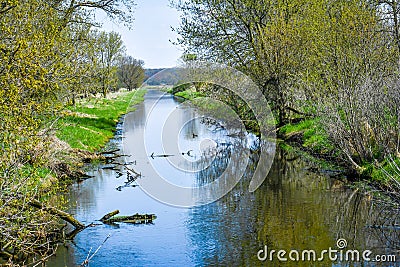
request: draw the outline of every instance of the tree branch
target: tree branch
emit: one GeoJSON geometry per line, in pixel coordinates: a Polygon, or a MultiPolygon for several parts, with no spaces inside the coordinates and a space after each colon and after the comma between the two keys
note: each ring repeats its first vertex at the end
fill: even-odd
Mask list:
{"type": "Polygon", "coordinates": [[[51,214],[58,216],[58,217],[74,226],[77,229],[84,229],[86,226],[77,220],[70,214],[63,211],[57,209],[53,207],[47,207],[45,206],[40,202],[38,200],[32,199],[29,203],[31,206],[36,208],[41,209],[51,214]]]}

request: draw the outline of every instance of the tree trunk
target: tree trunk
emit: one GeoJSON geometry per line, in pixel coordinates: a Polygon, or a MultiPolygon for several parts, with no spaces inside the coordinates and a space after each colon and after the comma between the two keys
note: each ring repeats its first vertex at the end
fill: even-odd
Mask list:
{"type": "Polygon", "coordinates": [[[277,103],[276,103],[278,107],[278,127],[281,127],[285,125],[287,117],[286,110],[286,106],[285,108],[286,103],[284,93],[280,85],[279,78],[276,78],[275,83],[275,88],[277,96],[277,103]]]}

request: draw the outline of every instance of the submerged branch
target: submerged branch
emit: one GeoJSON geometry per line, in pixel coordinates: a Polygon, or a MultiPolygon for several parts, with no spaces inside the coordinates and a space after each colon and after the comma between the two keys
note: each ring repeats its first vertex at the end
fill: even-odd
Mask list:
{"type": "Polygon", "coordinates": [[[115,211],[109,213],[103,216],[100,220],[102,222],[106,224],[111,224],[117,222],[133,223],[136,224],[150,223],[158,217],[154,214],[139,214],[137,213],[133,215],[125,216],[114,216],[118,214],[119,214],[119,210],[115,210],[115,211]]]}
{"type": "Polygon", "coordinates": [[[111,211],[113,212],[108,213],[101,218],[100,221],[103,222],[107,220],[117,214],[119,214],[119,210],[114,210],[116,211],[111,211]]]}

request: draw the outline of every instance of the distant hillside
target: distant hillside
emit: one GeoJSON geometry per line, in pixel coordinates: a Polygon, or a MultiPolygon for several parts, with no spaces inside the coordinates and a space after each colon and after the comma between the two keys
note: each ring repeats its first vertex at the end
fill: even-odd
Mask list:
{"type": "Polygon", "coordinates": [[[171,68],[167,69],[145,69],[145,75],[146,79],[145,83],[149,85],[173,85],[177,83],[178,81],[178,76],[177,72],[175,68],[171,68]]]}

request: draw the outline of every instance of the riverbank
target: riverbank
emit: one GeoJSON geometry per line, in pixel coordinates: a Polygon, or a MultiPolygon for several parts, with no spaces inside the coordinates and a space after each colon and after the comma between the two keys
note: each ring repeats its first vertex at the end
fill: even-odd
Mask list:
{"type": "Polygon", "coordinates": [[[146,90],[141,89],[136,91],[122,91],[108,94],[106,99],[100,98],[83,99],[74,106],[65,107],[63,111],[57,113],[57,118],[51,117],[43,127],[34,143],[27,153],[26,158],[21,158],[16,165],[2,173],[0,177],[0,202],[5,204],[0,207],[0,225],[2,225],[2,233],[0,237],[0,265],[16,265],[31,262],[39,264],[55,252],[58,242],[66,238],[65,227],[65,221],[70,222],[78,231],[84,226],[71,216],[63,211],[67,205],[61,193],[69,190],[69,185],[86,177],[83,167],[86,163],[103,157],[98,153],[114,135],[116,126],[122,115],[134,109],[134,105],[142,101],[146,90]],[[14,238],[15,234],[19,238],[14,238]]]}
{"type": "MultiPolygon", "coordinates": [[[[138,187],[129,186],[125,167],[118,165],[113,169],[103,169],[103,165],[93,167],[88,173],[97,177],[73,187],[68,194],[70,206],[69,211],[77,219],[87,225],[102,217],[106,213],[118,209],[123,214],[148,213],[157,214],[157,220],[148,225],[121,224],[114,226],[103,224],[88,228],[78,234],[67,247],[61,246],[55,258],[48,266],[72,266],[81,264],[90,253],[91,248],[98,248],[109,234],[112,235],[91,261],[89,265],[104,266],[152,266],[181,266],[228,265],[259,266],[256,252],[266,244],[272,249],[291,249],[295,248],[314,249],[318,251],[335,246],[338,234],[351,244],[352,249],[364,250],[368,248],[379,254],[386,244],[374,235],[375,228],[367,227],[376,222],[374,214],[381,211],[374,204],[371,208],[369,200],[356,190],[349,190],[339,181],[314,172],[310,168],[311,164],[302,157],[278,148],[268,179],[254,192],[248,192],[249,185],[254,169],[246,167],[240,182],[223,198],[207,205],[184,209],[166,205],[157,198],[153,198],[140,187],[142,183],[158,175],[174,184],[193,182],[193,186],[215,179],[223,170],[230,174],[241,173],[237,160],[233,154],[214,157],[210,165],[208,159],[195,164],[185,164],[185,169],[170,167],[169,160],[176,160],[179,156],[151,158],[149,153],[161,151],[164,141],[159,136],[160,128],[167,137],[176,137],[176,129],[180,129],[179,138],[170,138],[183,150],[194,148],[206,138],[225,144],[234,141],[222,131],[213,131],[208,124],[201,123],[200,118],[208,115],[192,105],[182,105],[180,100],[155,90],[149,90],[143,103],[137,106],[137,111],[124,116],[123,138],[116,141],[127,156],[120,161],[134,161],[132,168],[142,174],[138,187]],[[198,166],[207,166],[207,171],[198,171],[198,166]],[[174,111],[174,121],[170,120],[170,113],[174,111]],[[226,165],[228,157],[232,164],[226,165]],[[147,148],[142,147],[145,139],[147,148]]],[[[148,186],[159,187],[159,181],[153,180],[148,186]]],[[[234,147],[225,146],[237,152],[240,144],[234,147]]],[[[210,195],[215,192],[211,187],[205,194],[210,195]]]]}
{"type": "MultiPolygon", "coordinates": [[[[395,192],[397,198],[398,190],[393,190],[393,185],[400,190],[397,185],[399,184],[400,178],[398,167],[400,164],[400,159],[399,155],[395,156],[391,159],[385,159],[381,161],[367,162],[363,162],[359,169],[355,169],[348,161],[339,148],[335,146],[325,131],[319,117],[310,117],[308,118],[296,119],[280,127],[277,132],[280,142],[279,144],[282,149],[294,152],[303,157],[313,165],[311,168],[318,172],[328,173],[336,178],[340,177],[345,181],[349,181],[348,185],[352,186],[359,183],[362,187],[374,188],[370,191],[378,191],[392,194],[388,189],[395,192]]],[[[178,97],[189,100],[193,100],[199,97],[204,97],[203,93],[195,91],[194,88],[176,87],[168,91],[178,97]]],[[[200,100],[193,103],[201,109],[210,109],[208,105],[202,105],[200,100]]]]}
{"type": "Polygon", "coordinates": [[[133,106],[143,101],[143,97],[146,92],[145,88],[134,91],[119,91],[115,93],[111,93],[105,98],[92,98],[88,100],[85,99],[73,106],[68,107],[63,113],[63,117],[59,121],[59,129],[56,134],[59,139],[66,142],[74,149],[78,149],[90,152],[95,152],[105,145],[109,139],[113,137],[115,131],[115,127],[120,117],[128,112],[136,110],[133,106]]]}
{"type": "Polygon", "coordinates": [[[57,121],[55,136],[51,138],[52,153],[56,156],[54,160],[48,164],[50,170],[62,185],[68,185],[73,182],[86,177],[82,168],[85,163],[102,159],[102,155],[98,153],[114,135],[115,131],[115,127],[122,115],[135,110],[134,106],[142,101],[147,89],[141,89],[133,91],[128,91],[122,90],[113,93],[109,93],[106,98],[100,97],[96,97],[88,99],[83,99],[72,106],[66,107],[61,116],[57,121]]]}

